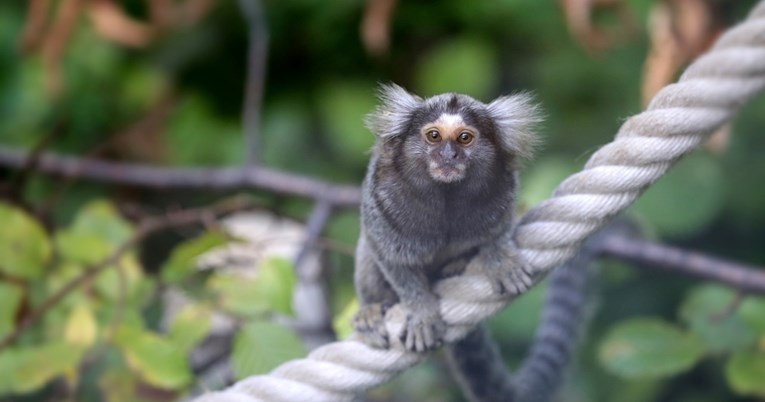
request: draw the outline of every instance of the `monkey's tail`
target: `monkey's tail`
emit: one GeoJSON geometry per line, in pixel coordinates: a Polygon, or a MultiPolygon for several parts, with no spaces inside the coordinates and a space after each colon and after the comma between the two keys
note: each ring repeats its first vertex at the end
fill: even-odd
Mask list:
{"type": "Polygon", "coordinates": [[[562,383],[566,367],[571,359],[585,325],[588,286],[591,275],[589,269],[596,252],[586,244],[575,257],[552,273],[540,326],[537,330],[531,349],[512,381],[516,402],[540,402],[549,401],[562,383]]]}
{"type": "Polygon", "coordinates": [[[566,366],[570,360],[579,337],[585,312],[586,292],[590,276],[588,269],[596,255],[592,242],[588,242],[575,257],[552,273],[541,321],[530,351],[515,376],[511,376],[505,365],[497,345],[484,325],[480,325],[465,338],[449,347],[447,355],[451,368],[465,396],[472,402],[548,402],[562,382],[566,366]]]}
{"type": "Polygon", "coordinates": [[[472,402],[488,402],[513,401],[515,392],[509,372],[506,368],[498,347],[485,325],[480,323],[471,333],[461,340],[447,347],[447,357],[452,373],[455,377],[465,397],[472,402]]]}

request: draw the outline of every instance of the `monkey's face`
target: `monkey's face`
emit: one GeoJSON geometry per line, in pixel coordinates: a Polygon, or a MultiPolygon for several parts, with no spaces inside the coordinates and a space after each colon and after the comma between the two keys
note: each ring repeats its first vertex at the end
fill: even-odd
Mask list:
{"type": "Polygon", "coordinates": [[[378,137],[377,149],[381,160],[393,166],[410,181],[420,183],[455,183],[471,181],[489,183],[498,175],[506,175],[509,169],[515,169],[518,159],[528,158],[535,139],[531,127],[541,120],[539,109],[528,94],[499,97],[486,105],[466,95],[451,93],[438,95],[425,99],[412,95],[397,85],[383,85],[380,91],[381,105],[367,116],[366,124],[378,137]]]}
{"type": "Polygon", "coordinates": [[[462,180],[466,177],[471,157],[478,143],[482,141],[479,130],[465,122],[460,114],[443,113],[434,121],[426,124],[420,129],[419,138],[423,146],[427,171],[432,179],[439,182],[450,183],[462,180]]]}

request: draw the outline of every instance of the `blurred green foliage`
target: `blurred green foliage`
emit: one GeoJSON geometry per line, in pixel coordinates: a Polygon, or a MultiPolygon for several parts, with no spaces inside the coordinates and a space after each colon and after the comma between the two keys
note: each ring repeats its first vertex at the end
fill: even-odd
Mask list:
{"type": "Polygon", "coordinates": [[[612,329],[602,344],[600,351],[600,357],[606,368],[617,374],[628,378],[646,376],[668,376],[684,371],[697,362],[701,355],[703,350],[700,342],[695,337],[686,335],[672,325],[657,319],[643,318],[624,322],[612,329]]]}
{"type": "MultiPolygon", "coordinates": [[[[594,150],[612,137],[625,117],[640,111],[640,87],[649,38],[644,28],[655,0],[626,0],[640,29],[616,46],[596,54],[588,53],[573,40],[558,2],[533,0],[398,2],[391,24],[391,49],[379,57],[367,54],[359,33],[364,7],[363,1],[264,1],[268,34],[267,76],[261,114],[259,156],[264,165],[338,182],[360,183],[374,137],[363,127],[363,116],[373,108],[376,84],[393,81],[424,96],[456,90],[486,101],[505,93],[533,90],[548,116],[541,130],[543,145],[523,172],[520,208],[527,209],[550,195],[559,181],[579,169],[594,150]]],[[[198,20],[161,29],[145,48],[133,48],[110,41],[96,31],[85,13],[78,17],[58,63],[53,68],[38,46],[22,50],[23,29],[29,18],[25,2],[0,2],[0,145],[30,149],[50,137],[49,151],[171,166],[237,166],[247,159],[241,121],[249,29],[235,2],[218,2],[198,20]],[[51,90],[52,73],[60,75],[60,91],[51,90]]],[[[138,384],[183,394],[194,383],[186,354],[208,334],[211,310],[222,310],[246,321],[235,341],[233,359],[237,376],[260,373],[289,358],[304,354],[293,333],[270,320],[271,314],[288,314],[294,276],[288,261],[268,260],[259,279],[244,281],[221,274],[200,278],[193,265],[196,256],[231,239],[214,232],[181,238],[153,239],[120,259],[120,271],[110,268],[47,313],[42,323],[0,354],[0,379],[0,400],[34,400],[56,392],[61,383],[81,400],[129,401],[138,384]],[[195,301],[163,334],[151,313],[161,302],[152,296],[161,285],[183,285],[195,301]]],[[[576,369],[564,391],[570,401],[731,401],[764,396],[765,305],[762,299],[748,298],[727,317],[724,310],[737,296],[719,287],[692,287],[691,281],[606,262],[593,307],[599,307],[576,369]],[[666,350],[669,367],[650,354],[666,350]]],[[[184,192],[156,192],[58,180],[33,174],[22,188],[5,189],[18,194],[0,204],[0,337],[12,332],[26,312],[115,250],[136,228],[117,213],[115,205],[128,201],[152,208],[205,204],[216,195],[184,192]]],[[[644,195],[629,212],[651,237],[758,265],[765,263],[765,137],[765,98],[745,108],[722,149],[702,150],[683,161],[644,195]]],[[[544,289],[539,287],[491,322],[511,366],[518,363],[526,350],[541,309],[544,289]]],[[[373,393],[389,400],[461,400],[439,357],[373,393]]],[[[337,315],[352,302],[351,257],[331,251],[327,259],[337,315]]],[[[331,240],[349,245],[358,237],[358,215],[353,211],[335,214],[325,233],[331,240]]],[[[308,202],[258,193],[265,206],[303,220],[311,210],[308,202]]],[[[712,0],[727,23],[742,18],[754,0],[731,2],[712,0]]],[[[118,2],[131,17],[146,21],[150,13],[147,0],[126,0],[118,2]]],[[[0,185],[17,182],[13,171],[0,170],[0,185]]]]}

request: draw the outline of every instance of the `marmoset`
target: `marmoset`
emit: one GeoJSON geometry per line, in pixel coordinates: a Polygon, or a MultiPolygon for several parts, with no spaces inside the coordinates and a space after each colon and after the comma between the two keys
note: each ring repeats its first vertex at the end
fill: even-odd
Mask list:
{"type": "Polygon", "coordinates": [[[361,307],[354,321],[354,327],[364,341],[376,347],[389,348],[391,336],[398,336],[407,350],[423,352],[440,346],[445,328],[439,309],[439,302],[431,287],[434,282],[444,277],[461,273],[468,264],[474,264],[491,280],[495,293],[522,294],[532,283],[532,279],[519,262],[511,237],[520,162],[530,156],[536,138],[532,128],[541,120],[539,108],[528,94],[500,97],[487,104],[462,94],[448,93],[422,99],[395,85],[385,85],[380,88],[380,106],[366,118],[367,127],[377,136],[363,186],[361,233],[356,252],[355,284],[361,307]],[[391,306],[399,302],[406,308],[407,318],[400,334],[388,334],[384,322],[385,311],[391,306]]]}

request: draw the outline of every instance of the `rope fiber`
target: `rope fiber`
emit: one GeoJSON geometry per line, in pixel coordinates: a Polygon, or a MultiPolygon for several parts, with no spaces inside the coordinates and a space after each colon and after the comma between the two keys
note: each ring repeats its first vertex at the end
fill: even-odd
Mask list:
{"type": "MultiPolygon", "coordinates": [[[[683,156],[698,147],[710,133],[731,119],[738,110],[765,87],[765,0],[758,3],[745,21],[727,31],[708,52],[688,67],[677,83],[669,85],[660,91],[643,112],[628,119],[621,127],[614,140],[594,153],[581,172],[573,175],[560,184],[551,198],[541,203],[523,217],[516,229],[514,239],[527,272],[538,282],[551,270],[571,258],[584,240],[632,203],[641,193],[664,174],[683,156]]],[[[425,359],[429,355],[406,352],[395,343],[390,350],[373,349],[353,338],[345,341],[331,343],[317,349],[304,358],[285,363],[268,374],[249,377],[222,391],[208,393],[197,398],[195,402],[294,402],[298,401],[327,402],[353,401],[366,391],[389,381],[398,374],[425,359]]],[[[433,287],[440,300],[441,314],[448,326],[446,340],[453,343],[471,333],[480,322],[502,310],[512,300],[493,295],[490,283],[481,276],[468,273],[442,280],[433,287]]],[[[393,306],[385,316],[389,333],[399,333],[405,314],[401,306],[393,306]]]]}

